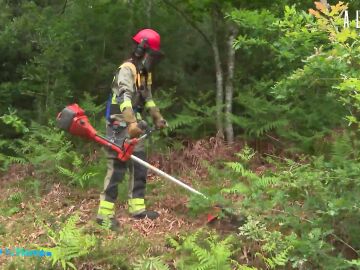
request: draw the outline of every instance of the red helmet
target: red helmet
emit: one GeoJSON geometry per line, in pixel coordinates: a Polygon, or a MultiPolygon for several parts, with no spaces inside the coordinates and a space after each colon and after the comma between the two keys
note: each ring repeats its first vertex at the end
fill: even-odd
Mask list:
{"type": "Polygon", "coordinates": [[[157,32],[152,29],[142,29],[144,30],[140,30],[132,39],[137,43],[140,44],[143,39],[147,39],[147,43],[150,48],[155,51],[159,51],[160,49],[160,36],[157,32]]]}

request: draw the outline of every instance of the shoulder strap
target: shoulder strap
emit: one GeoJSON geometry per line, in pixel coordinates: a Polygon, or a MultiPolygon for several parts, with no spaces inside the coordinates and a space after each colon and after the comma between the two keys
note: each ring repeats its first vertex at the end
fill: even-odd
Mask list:
{"type": "Polygon", "coordinates": [[[137,76],[137,72],[136,68],[134,64],[130,62],[123,62],[125,63],[121,64],[119,68],[125,67],[129,67],[130,68],[134,78],[134,82],[136,82],[137,76]]]}

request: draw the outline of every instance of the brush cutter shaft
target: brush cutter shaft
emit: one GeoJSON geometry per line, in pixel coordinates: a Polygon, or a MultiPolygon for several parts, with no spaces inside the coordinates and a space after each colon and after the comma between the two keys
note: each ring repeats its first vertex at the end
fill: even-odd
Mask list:
{"type": "Polygon", "coordinates": [[[73,135],[89,139],[109,148],[118,154],[117,158],[125,162],[130,158],[134,161],[149,169],[164,178],[175,183],[193,193],[201,196],[206,199],[207,197],[202,193],[187,185],[181,181],[169,175],[146,162],[133,155],[132,154],[136,144],[143,140],[151,134],[153,130],[148,130],[144,135],[139,138],[126,139],[122,145],[118,145],[111,141],[107,138],[97,134],[97,132],[91,125],[83,109],[78,104],[74,103],[66,107],[58,114],[57,119],[58,127],[69,132],[73,135]]]}
{"type": "MultiPolygon", "coordinates": [[[[129,158],[143,166],[154,172],[158,175],[168,180],[173,182],[178,185],[195,194],[202,196],[203,198],[207,199],[207,197],[202,193],[198,191],[179,180],[155,167],[141,159],[133,155],[130,155],[129,158]]],[[[98,142],[101,144],[107,146],[113,150],[119,153],[120,146],[111,141],[107,138],[99,135],[95,136],[100,138],[102,142],[98,142]]],[[[145,139],[151,132],[150,130],[150,132],[143,135],[139,138],[137,139],[136,143],[140,141],[145,139]]]]}
{"type": "Polygon", "coordinates": [[[207,198],[204,194],[198,191],[179,180],[168,174],[162,171],[148,163],[137,157],[131,154],[130,159],[140,164],[164,178],[171,181],[180,186],[195,194],[199,195],[205,198],[207,198]]]}

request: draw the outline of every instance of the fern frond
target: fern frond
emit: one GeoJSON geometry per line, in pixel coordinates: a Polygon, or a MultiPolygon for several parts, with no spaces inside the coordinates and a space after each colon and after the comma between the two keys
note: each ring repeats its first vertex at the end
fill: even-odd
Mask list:
{"type": "Polygon", "coordinates": [[[249,192],[249,188],[243,183],[236,183],[236,184],[228,188],[224,188],[220,191],[223,193],[238,194],[247,194],[249,192]]]}
{"type": "Polygon", "coordinates": [[[178,114],[175,119],[170,120],[168,124],[169,126],[169,130],[172,131],[173,131],[183,126],[190,125],[195,122],[198,121],[198,117],[185,114],[178,114]]]}
{"type": "Polygon", "coordinates": [[[63,269],[67,269],[68,266],[76,270],[76,267],[72,264],[71,260],[80,257],[89,253],[96,243],[96,239],[94,235],[89,235],[83,233],[82,229],[77,228],[76,224],[79,219],[77,215],[70,217],[63,226],[63,228],[57,233],[52,230],[48,227],[48,235],[52,240],[56,246],[52,248],[42,248],[52,252],[52,256],[50,258],[53,266],[57,263],[59,263],[63,269]]]}
{"type": "Polygon", "coordinates": [[[170,246],[171,246],[177,250],[182,247],[181,246],[175,239],[174,239],[170,237],[166,240],[169,242],[170,246]]]}
{"type": "Polygon", "coordinates": [[[277,177],[271,177],[261,176],[263,177],[259,177],[254,184],[256,186],[261,188],[265,188],[275,184],[279,181],[279,178],[277,177]]]}
{"type": "Polygon", "coordinates": [[[27,160],[26,159],[21,157],[9,156],[3,155],[4,158],[10,163],[26,164],[27,162],[27,160]]]}
{"type": "Polygon", "coordinates": [[[167,265],[162,261],[161,257],[144,257],[140,259],[137,262],[134,266],[134,270],[168,270],[170,269],[168,265],[167,265]]]}

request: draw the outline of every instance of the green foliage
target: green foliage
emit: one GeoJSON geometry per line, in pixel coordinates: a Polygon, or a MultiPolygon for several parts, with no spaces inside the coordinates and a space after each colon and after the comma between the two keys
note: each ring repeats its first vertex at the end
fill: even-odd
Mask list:
{"type": "Polygon", "coordinates": [[[92,125],[95,129],[102,128],[105,126],[105,119],[104,115],[105,107],[105,102],[100,104],[101,105],[97,105],[97,101],[98,97],[97,96],[93,96],[89,93],[88,92],[84,92],[84,96],[79,103],[80,107],[84,109],[86,114],[88,117],[92,125]],[[99,116],[100,114],[101,118],[99,120],[99,116]]]}
{"type": "Polygon", "coordinates": [[[276,177],[268,176],[263,176],[265,175],[259,176],[250,170],[246,169],[241,163],[237,162],[229,162],[225,164],[235,172],[239,173],[240,176],[243,177],[249,181],[254,189],[259,188],[266,188],[274,185],[278,180],[276,177]]]}
{"type": "Polygon", "coordinates": [[[188,202],[187,207],[189,208],[190,212],[191,215],[196,216],[201,213],[205,213],[210,211],[211,209],[217,205],[228,205],[230,202],[224,198],[224,197],[217,193],[218,194],[207,195],[207,199],[202,196],[198,195],[191,195],[190,199],[188,202]]]}
{"type": "Polygon", "coordinates": [[[17,193],[13,193],[8,197],[7,201],[8,199],[8,202],[16,204],[18,204],[22,202],[23,196],[22,192],[15,192],[17,193]]]}
{"type": "Polygon", "coordinates": [[[296,162],[288,159],[268,160],[277,168],[275,172],[265,172],[261,177],[252,172],[239,162],[226,163],[234,172],[234,178],[241,177],[241,186],[237,181],[233,181],[233,186],[227,190],[241,193],[246,195],[240,203],[234,204],[237,208],[258,218],[252,219],[240,229],[240,235],[250,240],[257,241],[262,244],[257,254],[268,267],[273,269],[280,265],[290,265],[294,268],[313,266],[320,269],[334,268],[345,270],[349,262],[343,257],[342,252],[330,239],[334,239],[354,252],[360,248],[360,240],[357,233],[356,225],[360,219],[356,194],[359,187],[360,171],[358,161],[360,157],[358,147],[359,141],[354,134],[345,133],[333,138],[333,142],[328,144],[329,149],[327,156],[311,157],[296,162]]]}
{"type": "Polygon", "coordinates": [[[73,158],[73,162],[74,170],[70,170],[66,168],[59,166],[57,166],[59,173],[71,179],[69,183],[72,184],[81,185],[79,186],[84,187],[86,183],[88,183],[90,179],[99,174],[95,172],[87,171],[90,169],[86,166],[84,166],[83,158],[78,156],[79,155],[74,155],[73,158]]]}
{"type": "Polygon", "coordinates": [[[138,260],[136,264],[135,262],[134,269],[135,270],[169,270],[170,268],[165,264],[163,262],[160,257],[143,257],[143,258],[138,260]]]}
{"type": "Polygon", "coordinates": [[[260,61],[262,65],[258,67],[254,64],[241,68],[240,78],[241,84],[241,90],[234,98],[235,103],[239,105],[235,110],[232,118],[235,124],[243,130],[250,136],[260,137],[267,136],[273,139],[272,132],[293,144],[287,150],[298,151],[307,151],[313,153],[317,150],[322,138],[338,127],[345,127],[344,118],[351,124],[357,125],[358,103],[357,92],[357,75],[358,49],[357,44],[359,36],[354,34],[355,28],[352,21],[352,28],[342,28],[343,22],[342,14],[347,5],[341,4],[332,6],[331,12],[327,12],[319,3],[316,11],[312,10],[310,15],[294,6],[285,6],[284,15],[280,18],[271,18],[272,14],[262,13],[257,11],[253,11],[253,19],[248,19],[248,11],[236,10],[229,14],[232,20],[245,29],[251,24],[256,30],[249,34],[250,42],[245,39],[243,32],[235,44],[244,61],[248,63],[252,61],[252,55],[256,54],[256,61],[260,61]],[[268,27],[256,28],[262,23],[257,19],[260,15],[268,22],[268,27]]]}
{"type": "Polygon", "coordinates": [[[52,173],[56,170],[56,166],[64,162],[69,161],[73,152],[72,151],[72,146],[71,142],[67,140],[63,132],[51,126],[43,126],[33,122],[29,132],[24,138],[16,141],[11,147],[11,148],[17,155],[33,165],[34,165],[37,170],[43,172],[52,173]]]}
{"type": "Polygon", "coordinates": [[[3,164],[3,170],[6,170],[10,164],[18,163],[19,164],[23,164],[27,163],[26,159],[25,159],[21,157],[10,156],[6,155],[0,154],[0,161],[1,159],[4,163],[3,164]]]}
{"type": "Polygon", "coordinates": [[[97,105],[94,101],[98,98],[95,96],[91,96],[88,92],[84,92],[84,97],[79,104],[81,108],[83,108],[88,116],[94,116],[104,111],[105,107],[105,104],[97,105]]]}
{"type": "Polygon", "coordinates": [[[32,193],[36,198],[40,198],[40,195],[41,183],[38,179],[34,179],[30,178],[26,183],[27,191],[32,193]]]}
{"type": "Polygon", "coordinates": [[[239,235],[244,237],[248,240],[256,242],[261,243],[260,250],[254,255],[261,258],[269,269],[275,269],[278,267],[286,265],[290,258],[289,251],[293,249],[292,242],[296,239],[296,235],[285,236],[277,231],[269,231],[263,223],[253,219],[250,215],[246,224],[240,227],[239,235]]]}
{"type": "Polygon", "coordinates": [[[8,108],[10,114],[4,114],[0,119],[6,126],[9,126],[13,129],[5,131],[0,138],[0,150],[1,150],[0,154],[1,170],[7,170],[10,164],[17,163],[23,164],[27,161],[21,157],[11,156],[12,153],[10,149],[13,144],[13,140],[6,139],[2,139],[5,134],[11,134],[14,130],[17,134],[22,133],[26,133],[30,130],[26,126],[24,121],[17,115],[17,110],[8,108]]]}
{"type": "MultiPolygon", "coordinates": [[[[211,233],[199,232],[172,242],[177,254],[175,261],[179,269],[253,269],[251,262],[262,264],[259,268],[276,269],[348,269],[360,265],[357,259],[347,260],[348,253],[358,257],[360,248],[359,225],[359,143],[360,108],[359,37],[355,31],[355,21],[351,21],[351,28],[344,29],[342,15],[348,5],[341,3],[333,5],[329,11],[319,2],[309,15],[305,10],[311,1],[302,1],[296,6],[290,6],[293,1],[200,1],[190,0],[158,1],[88,0],[66,1],[0,1],[0,127],[2,131],[0,139],[0,155],[1,169],[6,171],[11,163],[31,164],[35,172],[35,178],[25,183],[25,187],[36,196],[41,195],[40,182],[63,178],[71,184],[86,187],[94,183],[102,183],[105,157],[98,158],[97,149],[74,138],[70,141],[64,133],[54,128],[53,122],[57,112],[69,103],[78,102],[86,111],[95,127],[104,128],[104,104],[108,97],[113,74],[120,62],[127,58],[132,50],[131,36],[140,28],[151,27],[159,31],[162,37],[162,47],[167,56],[154,73],[154,89],[162,89],[153,95],[170,127],[161,134],[153,136],[151,143],[157,151],[160,144],[180,149],[185,144],[176,138],[195,139],[215,135],[215,82],[213,66],[214,41],[217,36],[221,60],[226,59],[229,25],[234,26],[238,35],[233,45],[236,49],[233,110],[232,118],[236,135],[245,134],[249,139],[269,138],[282,148],[276,153],[287,151],[315,154],[301,158],[297,155],[291,160],[281,156],[260,161],[270,163],[271,170],[258,174],[249,169],[259,161],[261,155],[246,146],[237,156],[238,160],[228,162],[218,170],[214,164],[209,164],[209,178],[215,179],[205,189],[208,200],[192,195],[188,205],[192,214],[202,213],[218,203],[230,206],[242,212],[250,214],[249,222],[240,228],[239,234],[225,239],[211,233]],[[251,261],[247,266],[234,262],[237,243],[241,243],[251,261]]],[[[88,254],[94,244],[94,239],[75,227],[75,221],[71,219],[60,232],[48,232],[56,244],[54,261],[64,268],[75,267],[77,257],[88,254]]],[[[98,247],[97,254],[90,254],[102,263],[103,258],[112,262],[111,268],[128,268],[125,257],[117,256],[114,260],[112,245],[98,247]]],[[[24,194],[14,193],[4,201],[0,211],[7,217],[21,211],[24,194]]],[[[159,257],[143,257],[134,265],[139,269],[168,269],[159,257]]],[[[124,254],[130,253],[122,237],[116,244],[124,254]]],[[[349,7],[357,10],[360,4],[351,0],[349,7]]],[[[143,255],[149,247],[144,245],[138,249],[143,255]]],[[[12,268],[21,267],[11,263],[12,268]]]]}
{"type": "Polygon", "coordinates": [[[169,119],[169,128],[164,132],[167,134],[170,132],[175,132],[183,136],[190,134],[195,138],[205,136],[214,131],[213,126],[216,107],[212,105],[208,100],[210,96],[208,92],[207,94],[199,96],[196,101],[190,100],[191,101],[184,100],[186,99],[181,100],[182,108],[180,112],[175,114],[173,117],[169,119]]]}
{"type": "Polygon", "coordinates": [[[5,114],[2,116],[0,118],[5,124],[10,126],[14,128],[16,132],[21,133],[25,133],[29,131],[29,130],[26,126],[24,121],[20,118],[17,115],[17,111],[14,109],[9,108],[9,114],[5,114]]]}
{"type": "Polygon", "coordinates": [[[246,163],[250,163],[248,162],[252,160],[251,159],[256,155],[256,152],[250,147],[246,144],[245,145],[241,151],[241,152],[236,154],[241,160],[242,161],[246,163]]]}
{"type": "Polygon", "coordinates": [[[23,193],[21,191],[10,194],[8,197],[4,202],[0,209],[4,216],[11,216],[21,211],[20,205],[23,201],[23,197],[24,197],[23,193]]]}
{"type": "Polygon", "coordinates": [[[202,231],[198,231],[185,237],[182,237],[177,241],[171,238],[169,240],[170,244],[175,248],[179,256],[179,257],[175,262],[177,269],[204,270],[216,270],[216,269],[220,270],[232,269],[231,267],[235,264],[231,257],[236,251],[232,249],[234,245],[233,243],[234,239],[231,235],[224,239],[220,239],[220,236],[212,233],[205,233],[202,231]]]}
{"type": "Polygon", "coordinates": [[[82,229],[77,227],[76,224],[80,218],[75,215],[69,218],[58,232],[55,231],[48,227],[48,236],[55,246],[51,248],[42,248],[51,252],[53,256],[49,257],[52,262],[53,266],[58,263],[64,270],[69,268],[76,269],[76,268],[72,261],[75,259],[85,255],[89,253],[96,243],[96,239],[94,235],[85,234],[82,229]]]}

